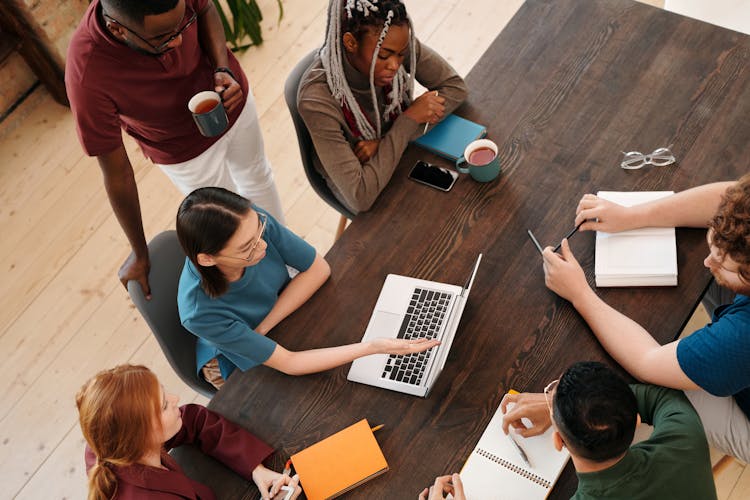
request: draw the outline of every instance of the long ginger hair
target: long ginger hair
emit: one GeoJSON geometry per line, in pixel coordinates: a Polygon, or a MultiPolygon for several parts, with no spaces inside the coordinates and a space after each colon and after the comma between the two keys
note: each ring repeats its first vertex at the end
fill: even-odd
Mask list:
{"type": "Polygon", "coordinates": [[[139,461],[149,450],[158,445],[155,441],[155,431],[161,424],[161,407],[160,386],[156,375],[143,365],[121,365],[111,369],[101,371],[83,385],[76,397],[80,426],[87,443],[97,458],[97,463],[89,470],[89,500],[102,500],[114,498],[117,490],[117,480],[112,466],[129,466],[139,461]]]}

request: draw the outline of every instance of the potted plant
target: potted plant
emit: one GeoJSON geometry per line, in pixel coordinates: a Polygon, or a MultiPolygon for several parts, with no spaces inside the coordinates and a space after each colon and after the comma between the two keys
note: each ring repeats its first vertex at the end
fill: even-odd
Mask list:
{"type": "MultiPolygon", "coordinates": [[[[244,50],[252,45],[260,45],[263,41],[261,28],[262,14],[256,0],[213,0],[221,19],[224,28],[226,39],[230,43],[232,51],[244,50]],[[250,40],[249,43],[243,43],[248,36],[250,40]]],[[[283,6],[281,0],[276,0],[279,7],[279,23],[283,16],[283,6]]]]}

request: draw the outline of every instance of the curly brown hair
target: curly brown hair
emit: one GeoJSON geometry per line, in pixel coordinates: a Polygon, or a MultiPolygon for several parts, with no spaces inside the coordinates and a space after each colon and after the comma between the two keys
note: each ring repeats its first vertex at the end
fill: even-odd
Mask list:
{"type": "Polygon", "coordinates": [[[746,174],[727,190],[722,199],[717,213],[709,223],[709,227],[712,231],[711,242],[719,251],[722,255],[731,257],[739,266],[738,272],[743,281],[750,284],[750,174],[746,174]]]}

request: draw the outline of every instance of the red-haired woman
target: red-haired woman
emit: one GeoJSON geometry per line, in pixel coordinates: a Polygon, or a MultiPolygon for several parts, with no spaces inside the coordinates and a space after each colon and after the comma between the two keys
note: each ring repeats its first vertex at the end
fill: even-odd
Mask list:
{"type": "Polygon", "coordinates": [[[259,488],[263,499],[273,498],[286,483],[295,489],[294,498],[301,492],[296,480],[265,468],[261,463],[272,451],[270,447],[240,427],[199,405],[191,404],[177,407],[178,396],[166,393],[154,374],[147,367],[135,365],[121,365],[112,369],[101,371],[83,385],[76,398],[81,429],[88,444],[85,457],[89,480],[89,500],[117,499],[121,500],[187,498],[214,499],[214,495],[210,488],[187,477],[166,450],[185,444],[195,444],[205,453],[215,458],[248,480],[252,479],[259,488]]]}

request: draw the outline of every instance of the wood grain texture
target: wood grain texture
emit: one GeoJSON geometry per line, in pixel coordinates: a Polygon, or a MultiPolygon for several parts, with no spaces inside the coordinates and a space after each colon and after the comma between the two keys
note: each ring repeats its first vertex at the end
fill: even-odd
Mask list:
{"type": "MultiPolygon", "coordinates": [[[[497,180],[482,186],[464,175],[448,195],[407,181],[407,169],[419,158],[446,163],[416,148],[409,148],[389,186],[370,212],[359,215],[327,255],[332,269],[331,279],[304,307],[273,330],[272,337],[292,351],[355,342],[361,339],[385,275],[393,273],[452,283],[463,283],[478,252],[485,254],[448,361],[430,396],[422,399],[345,381],[348,366],[323,373],[294,379],[264,367],[234,375],[209,405],[279,448],[272,464],[278,469],[288,456],[363,417],[386,426],[377,434],[391,471],[351,492],[348,498],[386,498],[395,493],[415,492],[441,474],[460,469],[507,389],[539,391],[575,360],[601,360],[613,364],[574,309],[545,288],[539,255],[524,233],[530,227],[543,244],[553,244],[572,227],[575,207],[582,194],[599,190],[681,190],[705,182],[738,178],[745,170],[750,148],[750,80],[747,68],[750,38],[629,1],[528,0],[467,76],[471,98],[457,113],[487,126],[489,136],[499,144],[503,172],[497,180]],[[647,151],[672,144],[679,164],[625,172],[618,167],[622,150],[647,151]]],[[[679,286],[672,288],[599,290],[606,301],[644,325],[662,344],[674,339],[684,326],[711,277],[701,264],[706,251],[703,230],[678,230],[679,286]]],[[[571,246],[593,284],[594,235],[585,233],[574,236],[571,246]]],[[[552,498],[566,498],[574,491],[576,480],[569,465],[552,498]]]]}

